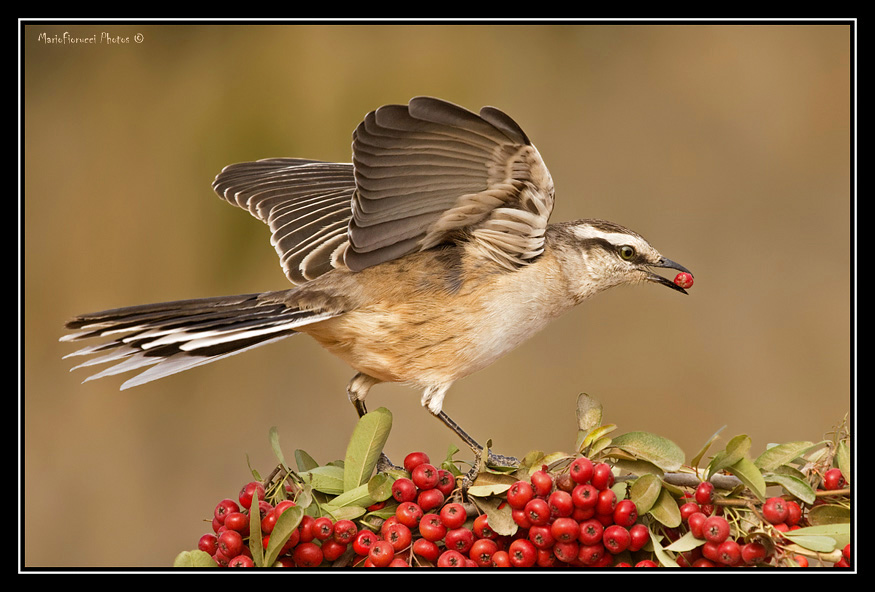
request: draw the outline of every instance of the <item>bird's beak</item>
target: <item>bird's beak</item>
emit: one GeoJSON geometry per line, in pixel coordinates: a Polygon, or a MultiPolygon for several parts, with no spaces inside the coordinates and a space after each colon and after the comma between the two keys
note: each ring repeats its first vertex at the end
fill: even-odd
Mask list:
{"type": "MultiPolygon", "coordinates": [[[[652,272],[648,271],[647,280],[664,285],[670,288],[688,295],[688,292],[683,288],[674,283],[673,281],[652,272]]],[[[650,265],[654,267],[669,268],[688,273],[692,276],[693,274],[683,266],[665,257],[661,257],[658,262],[650,265]]]]}

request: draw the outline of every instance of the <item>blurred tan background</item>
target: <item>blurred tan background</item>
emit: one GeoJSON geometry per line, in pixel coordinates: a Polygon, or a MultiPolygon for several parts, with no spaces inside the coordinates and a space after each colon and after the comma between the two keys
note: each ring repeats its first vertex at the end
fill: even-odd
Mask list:
{"type": "MultiPolygon", "coordinates": [[[[673,439],[691,456],[722,425],[724,439],[747,432],[758,455],[769,442],[822,438],[851,407],[851,37],[848,25],[367,25],[317,26],[81,24],[35,24],[24,28],[24,275],[23,475],[25,567],[164,567],[208,530],[213,505],[249,481],[247,462],[266,475],[274,464],[267,431],[276,424],[288,459],[300,447],[323,463],[342,456],[356,416],[344,393],[353,372],[303,335],[128,391],[117,391],[127,375],[81,384],[88,371],[67,372],[79,359],[60,359],[77,345],[57,342],[73,314],[149,302],[280,289],[287,286],[264,224],[215,197],[209,184],[223,165],[266,157],[293,156],[349,162],[351,132],[368,110],[423,94],[442,97],[475,110],[489,103],[514,117],[537,145],[551,170],[558,193],[554,221],[597,216],[628,226],[646,236],[662,253],[693,270],[697,282],[687,297],[653,285],[610,291],[579,307],[501,361],[453,386],[443,408],[479,440],[491,439],[502,454],[570,450],[575,442],[575,398],[584,391],[603,401],[606,421],[625,431],[648,430],[673,439]],[[77,37],[107,34],[131,39],[125,45],[49,45],[38,38],[66,33],[77,37]]],[[[423,450],[439,461],[456,438],[419,406],[419,392],[383,384],[370,392],[369,407],[390,407],[395,421],[387,452],[396,462],[411,450],[423,450]]]]}

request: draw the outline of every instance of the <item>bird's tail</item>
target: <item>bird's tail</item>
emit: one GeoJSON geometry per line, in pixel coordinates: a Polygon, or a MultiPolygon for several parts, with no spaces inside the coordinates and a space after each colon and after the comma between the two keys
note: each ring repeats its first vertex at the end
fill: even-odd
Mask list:
{"type": "Polygon", "coordinates": [[[328,318],[333,314],[317,311],[306,311],[290,307],[272,293],[265,293],[175,301],[121,308],[81,315],[66,323],[66,329],[77,331],[61,337],[61,341],[77,341],[91,338],[110,337],[109,341],[83,348],[64,357],[98,354],[72,369],[112,362],[116,364],[88,377],[86,381],[150,366],[147,370],[126,381],[120,388],[126,389],[282,339],[295,333],[297,327],[328,318]]]}

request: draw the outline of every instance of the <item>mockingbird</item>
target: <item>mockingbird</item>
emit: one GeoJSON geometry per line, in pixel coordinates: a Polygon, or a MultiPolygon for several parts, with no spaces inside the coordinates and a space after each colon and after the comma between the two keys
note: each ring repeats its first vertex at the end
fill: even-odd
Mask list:
{"type": "Polygon", "coordinates": [[[132,387],[304,332],[357,371],[346,390],[359,415],[366,413],[365,398],[372,386],[382,382],[400,382],[420,388],[422,404],[478,452],[483,448],[442,411],[443,398],[453,382],[491,364],[567,310],[599,292],[618,285],[654,282],[686,294],[686,290],[649,269],[655,267],[689,271],[663,256],[640,235],[612,222],[594,219],[548,224],[555,197],[552,179],[537,149],[516,122],[494,107],[485,107],[477,114],[437,98],[415,97],[406,105],[387,105],[368,114],[352,135],[352,163],[344,164],[293,158],[276,158],[230,165],[212,183],[219,196],[268,224],[283,270],[294,288],[271,292],[186,300],[121,308],[76,316],[65,325],[76,332],[61,337],[64,342],[107,336],[110,341],[80,349],[69,356],[99,354],[76,367],[117,362],[86,380],[149,367],[120,387],[132,387]]]}

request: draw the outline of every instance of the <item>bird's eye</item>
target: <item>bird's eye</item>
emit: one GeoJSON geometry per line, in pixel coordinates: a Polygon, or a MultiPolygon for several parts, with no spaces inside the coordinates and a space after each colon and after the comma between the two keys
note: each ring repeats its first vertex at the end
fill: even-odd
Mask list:
{"type": "Polygon", "coordinates": [[[633,259],[636,253],[634,248],[628,245],[624,245],[619,248],[619,254],[621,258],[628,261],[633,259]]]}

